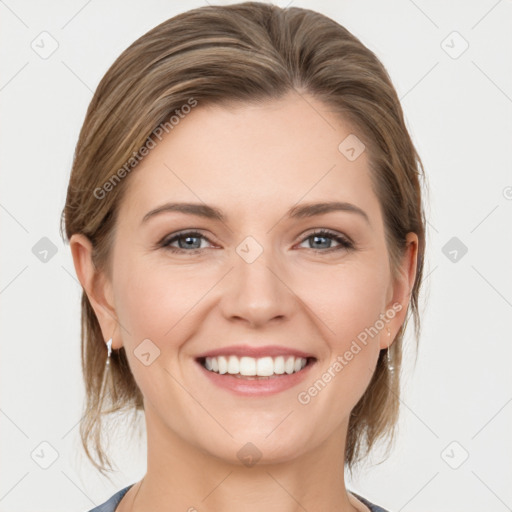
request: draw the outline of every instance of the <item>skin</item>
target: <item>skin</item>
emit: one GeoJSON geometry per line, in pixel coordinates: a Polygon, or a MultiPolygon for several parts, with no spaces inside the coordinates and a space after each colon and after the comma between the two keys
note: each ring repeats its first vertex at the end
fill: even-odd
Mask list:
{"type": "Polygon", "coordinates": [[[97,314],[105,341],[113,336],[113,350],[125,346],[131,369],[144,396],[148,446],[147,475],[129,490],[117,508],[119,512],[151,510],[251,511],[288,512],[303,510],[342,511],[368,510],[345,489],[343,459],[349,415],[370,382],[380,350],[389,346],[403,322],[415,277],[418,237],[410,232],[399,279],[392,280],[380,206],[372,190],[366,151],[350,162],[337,147],[353,130],[313,97],[290,94],[281,99],[234,108],[197,106],[152,150],[127,179],[128,191],[121,206],[113,252],[113,272],[111,280],[92,266],[90,240],[75,234],[70,241],[76,272],[97,314]],[[194,359],[202,351],[245,342],[251,345],[279,344],[312,353],[318,359],[304,383],[270,397],[242,398],[209,383],[194,359]],[[321,391],[305,406],[296,397],[314,383],[365,328],[370,326],[395,303],[403,307],[321,391]],[[225,223],[180,212],[164,212],[141,224],[144,214],[167,202],[194,202],[217,206],[228,216],[225,223]],[[346,200],[367,212],[369,223],[356,213],[335,211],[308,218],[290,219],[284,213],[296,204],[346,200]],[[172,244],[180,254],[156,246],[162,238],[189,229],[200,231],[206,238],[193,238],[192,245],[202,251],[193,255],[183,239],[172,244]],[[160,356],[146,367],[133,353],[143,339],[149,339],[160,349],[160,356]],[[262,254],[250,265],[235,250],[250,235],[264,248],[262,254]],[[356,247],[350,251],[331,238],[316,240],[310,235],[318,227],[350,237],[356,247]],[[237,451],[249,441],[263,454],[257,464],[248,468],[237,458],[237,451]]]}

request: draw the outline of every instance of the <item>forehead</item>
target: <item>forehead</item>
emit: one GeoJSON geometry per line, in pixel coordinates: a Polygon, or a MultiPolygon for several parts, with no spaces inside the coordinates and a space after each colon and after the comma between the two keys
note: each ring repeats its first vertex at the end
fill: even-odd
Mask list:
{"type": "Polygon", "coordinates": [[[203,106],[199,103],[189,114],[185,115],[161,141],[155,139],[156,145],[135,169],[130,177],[123,207],[129,214],[143,215],[146,211],[171,200],[202,201],[228,209],[230,204],[236,208],[239,215],[251,214],[262,208],[278,213],[301,201],[352,201],[371,213],[377,206],[371,185],[367,151],[363,151],[355,160],[347,158],[345,141],[357,135],[353,127],[322,103],[308,96],[291,94],[281,99],[255,104],[222,106],[216,105],[203,106]]]}

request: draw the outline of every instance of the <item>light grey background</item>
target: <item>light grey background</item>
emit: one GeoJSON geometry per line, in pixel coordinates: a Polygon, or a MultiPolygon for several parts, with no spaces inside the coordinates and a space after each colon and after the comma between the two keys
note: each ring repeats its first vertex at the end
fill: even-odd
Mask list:
{"type": "MultiPolygon", "coordinates": [[[[361,471],[348,487],[393,512],[512,511],[512,397],[511,374],[512,348],[510,332],[512,313],[512,1],[463,1],[280,1],[276,3],[311,8],[330,16],[349,29],[377,54],[388,70],[401,99],[408,126],[426,168],[430,187],[427,210],[428,244],[424,291],[427,299],[417,366],[412,369],[412,352],[407,350],[399,439],[389,460],[361,471]],[[461,243],[468,249],[462,256],[461,243]]],[[[112,484],[100,476],[82,455],[77,431],[84,396],[79,357],[79,288],[69,249],[59,237],[59,225],[76,139],[94,89],[115,58],[140,35],[179,12],[203,5],[204,1],[121,1],[75,0],[47,2],[0,0],[1,71],[0,75],[1,229],[0,297],[1,357],[1,408],[0,512],[89,510],[125,486],[141,478],[145,471],[145,437],[140,448],[120,429],[116,435],[119,442],[112,452],[120,469],[112,484]],[[42,252],[49,242],[55,245],[56,254],[42,252]]]]}

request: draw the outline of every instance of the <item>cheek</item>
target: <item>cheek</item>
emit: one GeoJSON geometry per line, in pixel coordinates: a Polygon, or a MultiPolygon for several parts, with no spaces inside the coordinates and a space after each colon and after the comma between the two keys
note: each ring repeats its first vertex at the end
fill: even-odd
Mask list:
{"type": "Polygon", "coordinates": [[[172,389],[172,378],[162,372],[162,368],[171,368],[176,361],[175,355],[187,338],[186,329],[190,328],[190,323],[193,319],[192,306],[198,301],[199,293],[193,286],[187,286],[182,273],[169,271],[135,260],[126,265],[122,275],[120,271],[117,279],[118,287],[115,291],[116,312],[123,327],[122,338],[131,370],[139,387],[146,399],[154,401],[172,389]]]}
{"type": "Polygon", "coordinates": [[[305,283],[301,284],[305,301],[311,309],[317,316],[317,324],[323,324],[323,331],[331,342],[331,349],[344,350],[347,345],[360,334],[371,328],[379,319],[379,314],[384,313],[387,284],[387,272],[385,268],[375,263],[367,262],[348,267],[330,268],[326,269],[324,277],[320,272],[315,275],[315,286],[308,287],[305,283]]]}
{"type": "Polygon", "coordinates": [[[335,269],[328,269],[325,276],[316,275],[324,285],[314,287],[314,292],[309,294],[307,303],[317,316],[315,321],[317,326],[324,334],[326,353],[320,370],[321,377],[317,387],[319,397],[315,396],[316,389],[305,390],[304,402],[314,397],[318,407],[332,408],[338,418],[343,417],[344,412],[353,408],[368,386],[375,368],[380,349],[379,338],[387,332],[385,326],[380,319],[380,315],[385,312],[385,297],[387,285],[386,267],[368,261],[363,264],[335,269]],[[326,392],[319,393],[325,384],[326,392]]]}
{"type": "Polygon", "coordinates": [[[174,269],[146,264],[142,261],[135,260],[125,267],[124,274],[118,276],[119,287],[116,291],[116,309],[120,316],[121,321],[125,322],[133,343],[137,342],[137,337],[154,339],[155,343],[172,343],[172,333],[182,328],[182,320],[186,320],[209,286],[207,280],[198,279],[197,275],[186,269],[174,269]]]}
{"type": "Polygon", "coordinates": [[[316,324],[324,333],[326,356],[322,361],[316,378],[300,389],[297,398],[306,416],[314,410],[317,415],[328,414],[329,420],[320,427],[319,435],[328,435],[331,430],[346,418],[347,412],[352,410],[366,390],[374,372],[380,350],[379,339],[387,331],[380,318],[385,309],[386,271],[377,267],[362,266],[358,268],[354,266],[348,272],[345,267],[333,275],[333,269],[330,269],[328,280],[322,280],[327,285],[315,287],[316,291],[308,296],[308,304],[317,316],[316,324]]]}

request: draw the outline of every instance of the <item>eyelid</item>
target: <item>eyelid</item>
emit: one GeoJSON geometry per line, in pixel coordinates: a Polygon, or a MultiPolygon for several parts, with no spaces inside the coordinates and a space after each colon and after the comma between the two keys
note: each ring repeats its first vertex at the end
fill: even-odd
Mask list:
{"type": "Polygon", "coordinates": [[[336,231],[328,228],[312,228],[312,231],[308,231],[304,234],[301,235],[301,242],[308,238],[315,235],[328,235],[334,238],[338,237],[342,239],[347,243],[355,245],[355,242],[347,235],[341,232],[336,231]]]}
{"type": "MultiPolygon", "coordinates": [[[[192,228],[190,229],[186,229],[173,233],[164,236],[157,244],[158,247],[168,248],[170,243],[174,241],[180,237],[191,236],[195,236],[207,240],[210,244],[214,245],[214,242],[207,236],[203,233],[201,229],[192,228]]],[[[189,250],[188,252],[193,252],[194,250],[189,250]]],[[[197,251],[203,249],[194,249],[197,251]]]]}
{"type": "Polygon", "coordinates": [[[307,232],[301,236],[299,243],[303,243],[310,238],[314,236],[321,236],[330,238],[336,242],[339,246],[332,247],[325,249],[321,249],[307,248],[314,253],[324,253],[329,254],[336,253],[339,251],[353,251],[356,249],[356,245],[351,238],[343,233],[326,228],[314,228],[312,232],[307,232]]]}

